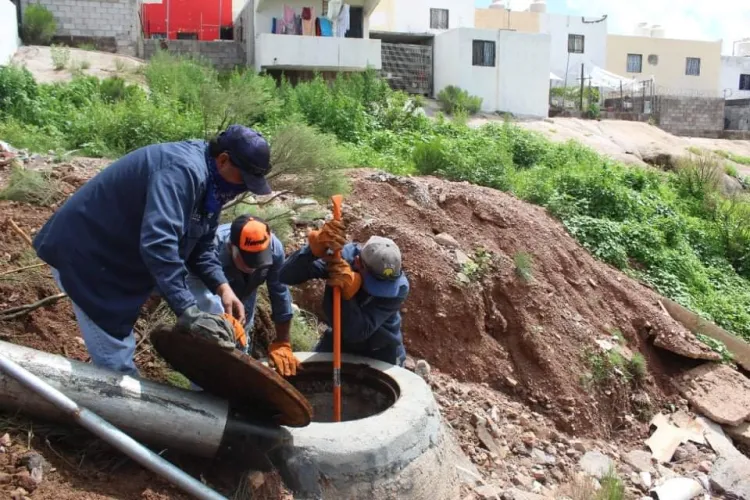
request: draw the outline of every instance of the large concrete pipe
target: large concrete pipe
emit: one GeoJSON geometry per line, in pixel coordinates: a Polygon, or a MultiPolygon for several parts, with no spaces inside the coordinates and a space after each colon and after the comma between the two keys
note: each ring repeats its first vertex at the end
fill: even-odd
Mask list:
{"type": "MultiPolygon", "coordinates": [[[[89,409],[131,436],[146,443],[209,458],[226,451],[244,454],[263,455],[264,451],[287,439],[287,433],[279,427],[259,425],[233,417],[227,402],[202,392],[184,390],[146,380],[121,375],[108,370],[55,355],[0,341],[0,353],[43,380],[81,406],[89,409]]],[[[0,408],[13,412],[17,411],[49,420],[69,422],[69,418],[51,403],[23,386],[12,377],[0,372],[0,408]]]]}

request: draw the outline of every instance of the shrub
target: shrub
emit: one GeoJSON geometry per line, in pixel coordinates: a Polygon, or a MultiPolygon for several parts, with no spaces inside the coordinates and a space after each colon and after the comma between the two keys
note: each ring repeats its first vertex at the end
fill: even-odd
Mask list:
{"type": "Polygon", "coordinates": [[[437,98],[443,111],[451,115],[462,111],[470,115],[476,114],[481,110],[482,98],[475,96],[471,96],[467,91],[455,86],[449,85],[439,92],[437,98]]]}
{"type": "Polygon", "coordinates": [[[643,355],[639,353],[634,353],[632,359],[628,361],[626,367],[627,371],[632,378],[637,381],[640,381],[644,379],[647,373],[648,368],[647,363],[643,355]]]}
{"type": "Polygon", "coordinates": [[[446,170],[449,165],[449,162],[441,138],[436,138],[431,141],[426,143],[420,143],[415,146],[412,156],[413,161],[417,171],[423,175],[431,175],[446,170]]]}
{"type": "Polygon", "coordinates": [[[514,261],[516,274],[523,282],[529,283],[533,278],[533,259],[531,255],[525,252],[519,252],[514,255],[513,259],[514,261]]]}
{"type": "Polygon", "coordinates": [[[57,24],[52,14],[45,6],[38,4],[28,4],[23,14],[22,27],[22,36],[24,43],[31,45],[49,45],[57,29],[57,24]]]}
{"type": "Polygon", "coordinates": [[[740,177],[739,176],[737,168],[734,165],[730,164],[726,164],[724,167],[724,172],[729,176],[736,178],[740,177]]]}
{"type": "Polygon", "coordinates": [[[31,73],[25,68],[13,65],[0,67],[0,115],[7,117],[13,117],[21,121],[35,124],[40,111],[39,88],[31,73]]]}
{"type": "Polygon", "coordinates": [[[59,45],[53,45],[51,48],[51,55],[53,66],[56,71],[60,71],[66,68],[70,60],[70,51],[67,47],[59,45]]]}
{"type": "Polygon", "coordinates": [[[64,198],[58,182],[49,176],[49,173],[26,169],[22,167],[14,167],[11,174],[7,187],[0,191],[0,199],[16,201],[44,206],[51,204],[64,198]]]}
{"type": "Polygon", "coordinates": [[[124,99],[126,94],[126,83],[124,79],[115,75],[114,77],[109,77],[101,81],[100,87],[99,89],[102,100],[109,103],[113,103],[124,99]]]}
{"type": "Polygon", "coordinates": [[[677,181],[680,188],[688,195],[703,200],[709,195],[717,192],[723,171],[717,157],[708,151],[691,148],[690,155],[679,159],[677,163],[677,181]]]}
{"type": "Polygon", "coordinates": [[[317,318],[312,314],[305,311],[301,310],[293,317],[290,334],[292,347],[294,352],[311,352],[319,339],[317,318]]]}

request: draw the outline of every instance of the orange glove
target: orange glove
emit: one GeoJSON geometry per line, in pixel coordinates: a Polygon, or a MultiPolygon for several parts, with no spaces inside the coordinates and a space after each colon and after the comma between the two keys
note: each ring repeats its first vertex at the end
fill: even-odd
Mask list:
{"type": "Polygon", "coordinates": [[[353,271],[348,263],[342,259],[337,261],[327,263],[328,278],[327,285],[334,287],[340,287],[342,292],[342,297],[346,300],[351,300],[357,293],[361,287],[362,283],[362,278],[360,273],[353,271]]]}
{"type": "Polygon", "coordinates": [[[230,323],[233,328],[235,341],[238,344],[244,349],[247,345],[247,337],[244,326],[236,319],[230,314],[224,313],[223,316],[230,323]]]}
{"type": "Polygon", "coordinates": [[[296,375],[299,367],[300,369],[300,361],[293,355],[291,344],[288,342],[274,342],[269,347],[269,358],[272,364],[280,375],[287,377],[296,375]]]}
{"type": "Polygon", "coordinates": [[[311,251],[315,257],[320,258],[330,257],[328,251],[334,252],[342,249],[346,241],[345,226],[342,221],[332,220],[326,222],[322,229],[318,230],[310,231],[308,235],[308,243],[311,251]]]}

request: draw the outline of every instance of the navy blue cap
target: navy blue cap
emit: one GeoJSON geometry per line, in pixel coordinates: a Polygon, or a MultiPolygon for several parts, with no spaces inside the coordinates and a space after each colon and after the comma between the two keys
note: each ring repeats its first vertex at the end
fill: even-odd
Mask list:
{"type": "Polygon", "coordinates": [[[231,125],[216,138],[220,148],[227,152],[233,164],[241,171],[244,182],[250,192],[260,195],[265,195],[271,193],[271,189],[265,177],[270,170],[270,146],[261,133],[247,127],[239,125],[231,125]]]}

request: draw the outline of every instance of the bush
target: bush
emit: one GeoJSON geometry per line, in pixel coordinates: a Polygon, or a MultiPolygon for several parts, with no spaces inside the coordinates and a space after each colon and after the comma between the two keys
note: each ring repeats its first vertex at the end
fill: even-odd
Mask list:
{"type": "Polygon", "coordinates": [[[0,200],[9,200],[44,206],[47,206],[64,198],[64,195],[60,188],[59,183],[50,177],[48,173],[34,170],[29,170],[22,167],[14,167],[12,171],[10,179],[7,186],[0,191],[0,200]]]}
{"type": "Polygon", "coordinates": [[[115,75],[114,77],[109,77],[101,81],[99,92],[100,90],[101,99],[105,102],[112,103],[123,100],[126,95],[126,83],[124,79],[115,75]]]}
{"type": "Polygon", "coordinates": [[[45,7],[39,4],[28,4],[23,14],[22,27],[22,37],[25,44],[34,45],[49,45],[57,29],[57,24],[51,12],[45,7]]]}
{"type": "Polygon", "coordinates": [[[717,191],[720,183],[723,172],[717,157],[711,153],[705,150],[697,150],[693,149],[687,157],[680,158],[677,163],[677,181],[679,186],[685,194],[703,200],[717,191]]]}
{"type": "Polygon", "coordinates": [[[51,48],[51,57],[53,64],[53,66],[56,71],[59,71],[66,68],[70,60],[70,51],[67,47],[59,45],[53,45],[51,48]]]}
{"type": "Polygon", "coordinates": [[[466,91],[455,86],[449,85],[439,92],[437,98],[443,111],[451,115],[457,113],[464,112],[470,115],[474,115],[480,111],[482,102],[482,98],[476,96],[472,96],[466,91]]]}

